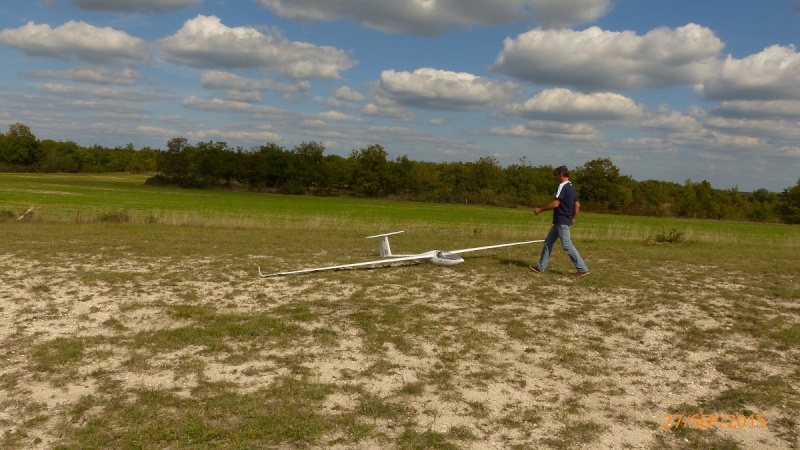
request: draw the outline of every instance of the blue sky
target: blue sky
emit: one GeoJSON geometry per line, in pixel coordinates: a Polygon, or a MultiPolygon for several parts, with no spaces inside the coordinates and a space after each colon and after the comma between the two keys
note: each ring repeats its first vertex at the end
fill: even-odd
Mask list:
{"type": "Polygon", "coordinates": [[[0,4],[0,128],[21,121],[40,139],[71,140],[83,145],[124,146],[164,148],[171,137],[187,137],[193,143],[212,140],[247,149],[273,142],[290,149],[305,140],[324,143],[326,152],[346,156],[353,150],[380,143],[392,158],[405,155],[414,160],[467,162],[490,156],[502,164],[563,165],[574,168],[596,158],[610,158],[622,173],[637,180],[708,181],[716,188],[783,190],[798,183],[800,171],[800,0],[661,0],[173,0],[36,0],[0,4]]]}

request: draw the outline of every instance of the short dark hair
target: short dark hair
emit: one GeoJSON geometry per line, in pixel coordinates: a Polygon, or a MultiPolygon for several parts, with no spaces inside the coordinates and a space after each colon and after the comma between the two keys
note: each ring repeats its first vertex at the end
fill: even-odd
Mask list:
{"type": "Polygon", "coordinates": [[[557,167],[554,171],[555,174],[559,174],[565,177],[569,177],[569,169],[565,166],[559,166],[561,167],[557,167]]]}

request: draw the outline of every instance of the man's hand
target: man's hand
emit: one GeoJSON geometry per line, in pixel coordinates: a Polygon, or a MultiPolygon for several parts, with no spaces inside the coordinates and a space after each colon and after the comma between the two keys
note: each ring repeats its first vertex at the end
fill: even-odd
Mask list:
{"type": "Polygon", "coordinates": [[[560,200],[556,198],[551,202],[543,207],[539,207],[534,210],[535,215],[539,216],[538,215],[546,211],[548,211],[556,209],[560,204],[560,200]]]}

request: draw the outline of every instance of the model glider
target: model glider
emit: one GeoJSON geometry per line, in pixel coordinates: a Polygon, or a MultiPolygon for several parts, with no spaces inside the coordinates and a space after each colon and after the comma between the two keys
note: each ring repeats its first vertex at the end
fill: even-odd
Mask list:
{"type": "Polygon", "coordinates": [[[379,254],[382,259],[371,261],[304,269],[267,274],[263,274],[259,266],[259,275],[263,278],[320,271],[362,267],[384,265],[396,262],[405,261],[427,261],[435,265],[444,266],[452,266],[464,262],[463,258],[459,255],[463,253],[496,248],[542,242],[544,240],[535,240],[493,245],[449,251],[439,250],[433,250],[417,254],[392,254],[390,246],[388,236],[403,233],[402,231],[387,233],[367,237],[366,239],[379,238],[379,254]]]}

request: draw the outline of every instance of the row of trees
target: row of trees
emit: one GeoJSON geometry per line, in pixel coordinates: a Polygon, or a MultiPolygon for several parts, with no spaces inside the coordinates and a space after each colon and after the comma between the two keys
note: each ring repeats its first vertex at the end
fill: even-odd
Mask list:
{"type": "Polygon", "coordinates": [[[111,149],[99,146],[83,147],[71,141],[63,142],[48,140],[38,140],[29,128],[23,124],[17,123],[10,126],[7,134],[0,133],[0,171],[9,172],[29,172],[93,173],[116,172],[147,173],[156,171],[157,155],[162,152],[148,147],[136,150],[131,143],[124,147],[111,149]]]}
{"type": "MultiPolygon", "coordinates": [[[[149,182],[200,188],[224,186],[289,194],[346,195],[398,198],[417,201],[470,203],[528,207],[549,201],[553,193],[553,166],[533,166],[526,158],[503,169],[494,157],[483,157],[473,162],[438,163],[414,161],[404,156],[391,160],[382,146],[374,145],[352,151],[348,157],[326,154],[324,146],[315,142],[305,142],[290,150],[272,143],[248,150],[230,147],[224,142],[201,142],[193,146],[184,138],[172,138],[164,151],[145,147],[136,151],[132,145],[111,149],[96,146],[84,148],[72,142],[38,141],[26,125],[13,124],[7,134],[0,134],[0,171],[81,172],[113,172],[158,173],[149,182]]],[[[571,178],[577,186],[584,210],[611,213],[770,222],[800,223],[800,183],[779,194],[762,189],[748,194],[734,189],[715,190],[707,181],[678,183],[651,180],[637,181],[622,174],[609,158],[591,160],[572,170],[571,178]]]]}

